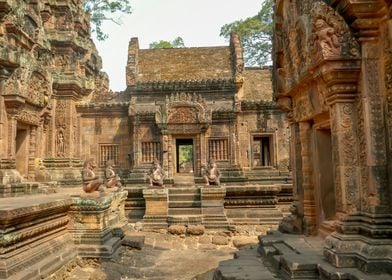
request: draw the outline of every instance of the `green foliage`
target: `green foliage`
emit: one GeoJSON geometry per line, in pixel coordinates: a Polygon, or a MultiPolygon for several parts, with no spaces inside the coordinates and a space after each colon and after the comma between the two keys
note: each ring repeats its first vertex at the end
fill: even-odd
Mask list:
{"type": "Polygon", "coordinates": [[[250,66],[255,65],[263,65],[268,64],[271,60],[272,45],[273,25],[273,14],[274,0],[263,0],[261,9],[257,15],[241,20],[240,20],[224,25],[221,29],[220,35],[227,39],[230,37],[230,33],[235,32],[241,37],[241,41],[244,49],[244,57],[246,65],[250,66]]]}
{"type": "Polygon", "coordinates": [[[192,162],[193,158],[193,146],[191,145],[182,145],[180,146],[179,147],[179,162],[182,163],[188,163],[192,162]]]}
{"type": "Polygon", "coordinates": [[[84,10],[90,14],[92,27],[92,32],[96,34],[97,39],[101,41],[107,39],[108,35],[103,32],[102,27],[102,23],[105,21],[111,21],[119,25],[121,24],[121,17],[117,14],[121,13],[126,14],[131,14],[132,10],[130,5],[129,0],[84,0],[83,5],[84,10]]]}
{"type": "Polygon", "coordinates": [[[166,48],[178,48],[185,47],[183,39],[180,37],[178,37],[171,41],[172,42],[163,40],[153,42],[149,44],[149,48],[151,49],[166,48]]]}

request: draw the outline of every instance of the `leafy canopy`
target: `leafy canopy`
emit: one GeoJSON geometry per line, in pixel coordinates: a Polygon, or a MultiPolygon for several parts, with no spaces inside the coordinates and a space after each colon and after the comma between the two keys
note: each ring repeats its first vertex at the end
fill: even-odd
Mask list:
{"type": "Polygon", "coordinates": [[[222,26],[220,35],[227,39],[230,37],[230,33],[235,32],[240,36],[244,51],[244,57],[246,65],[250,66],[257,65],[267,65],[271,60],[272,45],[273,25],[273,10],[274,0],[263,0],[261,9],[257,15],[242,20],[238,20],[222,26]]]}
{"type": "Polygon", "coordinates": [[[107,34],[103,32],[102,27],[102,23],[105,21],[111,21],[119,25],[121,24],[121,18],[119,14],[131,14],[132,10],[130,5],[129,0],[84,0],[83,5],[83,9],[91,15],[92,32],[95,33],[98,40],[102,41],[108,38],[107,34]]]}
{"type": "Polygon", "coordinates": [[[178,48],[185,47],[183,39],[180,37],[178,37],[171,41],[172,42],[163,40],[153,42],[149,44],[149,48],[151,49],[166,48],[178,48]]]}

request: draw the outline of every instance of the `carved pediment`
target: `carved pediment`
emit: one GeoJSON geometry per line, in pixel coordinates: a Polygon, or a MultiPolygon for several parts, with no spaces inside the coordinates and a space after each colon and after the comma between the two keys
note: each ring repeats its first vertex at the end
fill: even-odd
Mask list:
{"type": "MultiPolygon", "coordinates": [[[[277,10],[277,21],[280,28],[276,32],[277,36],[274,43],[276,51],[274,55],[276,70],[276,87],[278,96],[288,95],[304,81],[310,78],[315,79],[310,75],[317,75],[320,69],[330,62],[335,65],[326,68],[335,71],[340,64],[347,71],[346,61],[355,60],[359,59],[360,55],[360,47],[349,27],[342,17],[331,7],[321,1],[280,1],[277,10]],[[335,63],[340,60],[342,63],[335,63]]],[[[357,64],[353,64],[354,69],[357,64]]]]}
{"type": "Polygon", "coordinates": [[[158,107],[155,115],[155,119],[158,126],[162,128],[168,128],[173,127],[180,125],[184,126],[184,130],[187,126],[194,128],[207,128],[211,122],[211,110],[208,110],[205,100],[201,96],[194,93],[193,94],[185,93],[174,93],[166,97],[165,103],[158,107]]]}
{"type": "Polygon", "coordinates": [[[313,62],[317,62],[319,59],[338,58],[358,58],[360,54],[359,45],[353,36],[348,26],[342,17],[333,9],[324,3],[318,2],[313,5],[310,12],[312,33],[308,43],[311,47],[311,54],[313,62]]]}

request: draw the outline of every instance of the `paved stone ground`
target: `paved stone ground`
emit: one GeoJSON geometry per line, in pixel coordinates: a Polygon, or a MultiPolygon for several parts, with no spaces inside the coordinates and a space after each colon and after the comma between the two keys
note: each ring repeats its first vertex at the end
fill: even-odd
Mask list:
{"type": "Polygon", "coordinates": [[[246,246],[257,243],[257,234],[251,230],[241,229],[241,231],[234,234],[222,233],[206,233],[200,236],[182,236],[174,235],[163,232],[159,233],[155,232],[130,231],[125,234],[128,236],[145,236],[145,240],[143,248],[139,250],[124,246],[122,246],[115,257],[111,260],[98,262],[97,260],[78,260],[75,266],[67,274],[63,279],[78,280],[127,280],[131,279],[168,280],[212,280],[214,272],[221,261],[233,259],[234,253],[238,251],[238,247],[246,246]],[[215,245],[222,242],[222,239],[227,239],[227,245],[215,245]]]}
{"type": "Polygon", "coordinates": [[[287,271],[283,270],[275,271],[281,266],[281,262],[286,260],[286,268],[290,269],[292,279],[320,279],[320,269],[330,274],[324,279],[377,279],[382,280],[391,279],[389,274],[367,275],[355,269],[337,269],[324,261],[321,254],[323,245],[322,238],[288,235],[276,232],[265,236],[259,229],[246,227],[239,229],[234,233],[205,233],[200,236],[170,234],[165,231],[159,232],[141,232],[135,226],[126,232],[125,242],[126,246],[122,246],[113,259],[105,261],[79,259],[69,267],[67,272],[59,277],[54,276],[51,280],[125,280],[136,279],[159,280],[268,280],[287,279],[287,271]],[[270,258],[263,259],[258,251],[257,235],[263,235],[264,249],[270,253],[272,249],[280,251],[279,257],[270,256],[270,258]],[[132,247],[142,247],[137,244],[145,239],[141,251],[132,247]]]}

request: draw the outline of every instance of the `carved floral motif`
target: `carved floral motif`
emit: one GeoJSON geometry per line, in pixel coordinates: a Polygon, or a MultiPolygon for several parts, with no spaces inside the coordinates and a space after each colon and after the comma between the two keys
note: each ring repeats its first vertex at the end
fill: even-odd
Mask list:
{"type": "Polygon", "coordinates": [[[197,122],[197,112],[195,108],[189,107],[178,107],[169,110],[169,114],[168,121],[170,123],[193,123],[197,122]]]}

